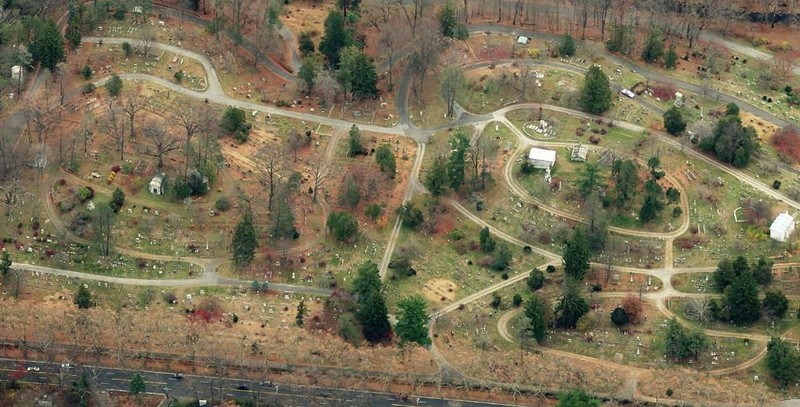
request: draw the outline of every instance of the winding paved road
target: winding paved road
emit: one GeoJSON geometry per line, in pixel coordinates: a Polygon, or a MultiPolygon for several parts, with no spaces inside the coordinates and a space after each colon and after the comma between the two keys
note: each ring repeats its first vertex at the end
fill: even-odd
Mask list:
{"type": "MultiPolygon", "coordinates": [[[[415,194],[425,192],[417,179],[425,149],[425,142],[436,129],[454,127],[467,123],[483,124],[494,119],[508,125],[521,141],[520,145],[545,144],[529,140],[505,118],[506,112],[531,106],[517,105],[498,110],[490,115],[474,115],[468,112],[461,112],[458,120],[427,130],[417,128],[409,121],[407,99],[411,81],[411,74],[409,69],[401,80],[397,100],[397,105],[402,123],[390,128],[372,125],[358,124],[365,131],[410,137],[419,143],[410,182],[404,197],[404,203],[415,194]]],[[[164,79],[141,73],[128,73],[120,75],[123,79],[150,82],[165,87],[171,91],[194,98],[231,106],[325,124],[338,129],[349,129],[351,122],[314,115],[305,112],[279,109],[261,104],[238,100],[226,95],[208,57],[185,49],[163,44],[155,44],[155,48],[162,49],[195,59],[206,69],[208,88],[202,92],[191,90],[164,79]]],[[[200,278],[189,280],[155,280],[123,279],[30,265],[14,265],[19,268],[120,284],[165,286],[170,285],[218,284],[243,285],[249,284],[238,280],[218,278],[215,273],[216,268],[224,259],[202,259],[183,257],[149,255],[151,259],[184,261],[200,265],[205,269],[200,278]]],[[[723,165],[692,149],[686,149],[684,153],[719,168],[770,197],[778,199],[799,210],[800,205],[739,170],[723,165]]],[[[662,269],[636,271],[658,277],[665,283],[662,291],[647,294],[667,316],[671,314],[664,304],[667,298],[680,295],[671,287],[670,276],[677,271],[670,262],[662,269]]],[[[704,93],[702,88],[697,85],[676,80],[645,67],[609,54],[611,60],[652,80],[674,83],[679,88],[700,94],[704,93]]],[[[490,293],[516,283],[528,276],[523,273],[473,294],[434,312],[431,331],[436,318],[490,293]]],[[[527,244],[486,223],[454,200],[448,200],[449,204],[473,222],[482,226],[488,226],[495,236],[516,245],[523,246],[527,244]]],[[[720,100],[737,102],[743,110],[781,126],[787,125],[785,121],[744,101],[725,95],[720,95],[720,100]]],[[[516,28],[493,25],[469,27],[474,31],[489,31],[524,35],[552,40],[557,37],[516,28]]],[[[384,276],[400,230],[399,219],[394,226],[381,262],[381,272],[384,276]]],[[[271,288],[326,296],[330,290],[272,284],[271,288]]],[[[668,246],[681,229],[688,227],[688,219],[682,223],[680,230],[674,232],[642,235],[637,233],[651,233],[632,231],[638,236],[666,238],[668,246]]],[[[544,265],[558,263],[561,256],[539,248],[533,250],[551,260],[544,265]]],[[[653,133],[669,146],[681,148],[679,143],[664,133],[653,133]]],[[[136,40],[124,38],[102,38],[104,43],[136,42],[136,40]]],[[[633,131],[643,131],[642,127],[629,123],[614,121],[619,125],[633,131]]],[[[709,331],[709,333],[738,338],[742,335],[728,332],[709,331]]],[[[141,253],[119,249],[122,253],[143,257],[141,253]]],[[[99,42],[99,37],[85,37],[84,42],[99,42]]],[[[746,335],[759,340],[766,340],[765,336],[746,335]]],[[[584,117],[592,116],[570,110],[569,114],[579,114],[584,117]]],[[[55,223],[58,214],[47,213],[55,223]]],[[[541,105],[553,110],[564,109],[560,107],[541,105]]],[[[108,78],[94,82],[100,87],[108,78]]],[[[507,337],[508,333],[498,328],[502,336],[507,337]]],[[[618,233],[632,233],[626,230],[614,230],[618,233]]],[[[431,348],[432,354],[438,354],[437,349],[431,348]]],[[[562,65],[545,61],[547,65],[562,65]]],[[[580,356],[565,354],[573,358],[580,356]]],[[[632,387],[635,392],[635,379],[632,387]]]]}

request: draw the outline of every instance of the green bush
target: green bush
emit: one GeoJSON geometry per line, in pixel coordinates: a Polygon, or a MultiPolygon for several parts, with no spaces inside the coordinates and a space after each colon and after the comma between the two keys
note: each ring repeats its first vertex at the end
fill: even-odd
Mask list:
{"type": "Polygon", "coordinates": [[[83,79],[86,80],[90,79],[92,75],[92,68],[87,65],[86,65],[82,68],[81,72],[83,79]]]}
{"type": "Polygon", "coordinates": [[[83,94],[90,94],[94,92],[96,88],[96,86],[92,83],[88,83],[83,86],[82,91],[83,94]]]}
{"type": "Polygon", "coordinates": [[[182,70],[178,70],[180,71],[175,72],[174,77],[175,81],[180,84],[182,81],[184,77],[184,73],[182,70]]]}
{"type": "Polygon", "coordinates": [[[130,43],[126,41],[122,43],[122,49],[126,57],[130,57],[133,51],[132,47],[130,43]]]}
{"type": "Polygon", "coordinates": [[[117,8],[113,14],[114,19],[118,20],[119,21],[124,20],[126,11],[126,8],[124,4],[120,4],[117,8]]]}
{"type": "Polygon", "coordinates": [[[217,199],[215,203],[215,209],[216,209],[223,212],[228,210],[231,206],[230,202],[228,198],[224,196],[222,196],[217,199]]]}

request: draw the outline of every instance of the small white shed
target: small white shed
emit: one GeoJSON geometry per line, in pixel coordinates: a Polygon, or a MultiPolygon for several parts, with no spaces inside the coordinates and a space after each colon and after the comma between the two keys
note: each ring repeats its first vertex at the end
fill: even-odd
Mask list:
{"type": "Polygon", "coordinates": [[[544,169],[553,166],[555,162],[556,158],[556,151],[544,149],[537,148],[533,147],[530,151],[528,157],[529,162],[536,168],[544,169]]]}
{"type": "Polygon", "coordinates": [[[530,39],[528,37],[524,36],[519,36],[517,39],[517,43],[520,44],[525,45],[529,43],[530,41],[530,39]]]}
{"type": "Polygon", "coordinates": [[[787,213],[779,214],[770,227],[770,238],[780,242],[785,242],[793,232],[795,227],[795,222],[793,217],[787,213]]]}
{"type": "Polygon", "coordinates": [[[154,176],[149,185],[148,189],[151,194],[158,195],[164,195],[164,174],[160,174],[155,176],[154,176]]]}

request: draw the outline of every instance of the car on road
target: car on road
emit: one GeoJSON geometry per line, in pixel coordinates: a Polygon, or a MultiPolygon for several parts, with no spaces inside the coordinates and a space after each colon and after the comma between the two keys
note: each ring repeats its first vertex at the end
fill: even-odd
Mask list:
{"type": "Polygon", "coordinates": [[[265,381],[267,382],[261,381],[263,382],[259,382],[259,384],[260,386],[273,387],[273,385],[274,385],[272,381],[265,381]]]}
{"type": "Polygon", "coordinates": [[[40,368],[39,367],[31,366],[32,367],[28,367],[27,370],[29,372],[39,372],[40,370],[40,368]]]}
{"type": "Polygon", "coordinates": [[[184,378],[184,374],[182,373],[174,373],[172,377],[175,379],[179,380],[184,378]]]}
{"type": "Polygon", "coordinates": [[[630,98],[635,98],[636,94],[632,91],[628,89],[625,88],[621,90],[620,93],[630,98]]]}
{"type": "Polygon", "coordinates": [[[248,386],[243,384],[240,384],[235,387],[237,390],[241,390],[245,391],[250,389],[249,388],[248,386]]]}

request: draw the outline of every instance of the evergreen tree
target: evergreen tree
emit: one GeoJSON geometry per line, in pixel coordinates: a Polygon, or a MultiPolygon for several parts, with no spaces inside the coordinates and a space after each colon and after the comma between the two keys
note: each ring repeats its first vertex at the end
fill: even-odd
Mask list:
{"type": "Polygon", "coordinates": [[[671,106],[663,115],[663,123],[665,128],[668,133],[674,135],[678,135],[683,132],[686,128],[687,124],[682,115],[680,109],[675,106],[671,106]]]}
{"type": "Polygon", "coordinates": [[[661,32],[657,27],[651,30],[641,56],[644,61],[648,63],[656,62],[663,54],[664,41],[661,32]]]}
{"type": "Polygon", "coordinates": [[[78,307],[80,309],[86,309],[94,307],[96,305],[92,298],[90,291],[86,287],[83,283],[80,283],[77,291],[74,297],[74,302],[78,307]]]}
{"type": "Polygon", "coordinates": [[[2,248],[2,256],[0,259],[0,274],[2,277],[4,282],[8,282],[8,277],[10,274],[12,263],[9,252],[2,248]]]}
{"type": "Polygon", "coordinates": [[[681,194],[679,190],[673,187],[669,187],[666,191],[666,197],[669,203],[672,204],[676,204],[680,202],[680,198],[681,194]]]}
{"type": "Polygon", "coordinates": [[[631,160],[619,160],[619,159],[614,162],[612,169],[612,175],[614,178],[617,192],[616,203],[618,207],[623,207],[635,196],[637,187],[639,180],[637,173],[637,167],[635,161],[631,160]]]}
{"type": "Polygon", "coordinates": [[[689,358],[697,360],[700,353],[709,347],[708,340],[706,335],[703,331],[697,330],[690,331],[681,325],[676,318],[672,318],[667,324],[667,328],[664,332],[663,342],[664,342],[666,356],[675,360],[685,360],[689,358]]]}
{"type": "Polygon", "coordinates": [[[241,268],[249,266],[255,258],[255,250],[258,246],[258,237],[255,228],[252,213],[248,207],[242,214],[235,228],[231,246],[233,254],[233,263],[237,268],[241,268]]]}
{"type": "Polygon", "coordinates": [[[529,276],[526,280],[527,285],[531,291],[536,291],[543,287],[545,279],[544,273],[538,268],[535,268],[530,272],[529,276]]]}
{"type": "Polygon", "coordinates": [[[342,49],[352,44],[352,39],[350,34],[346,28],[344,18],[341,12],[337,10],[332,10],[328,15],[324,24],[324,34],[319,46],[319,50],[326,58],[329,67],[335,69],[339,69],[340,53],[342,49]]]}
{"type": "Polygon", "coordinates": [[[584,111],[595,114],[601,114],[609,109],[611,105],[612,93],[609,82],[608,76],[603,72],[599,66],[592,65],[586,73],[580,96],[579,104],[584,111]]]}
{"type": "Polygon", "coordinates": [[[299,50],[304,58],[307,57],[315,51],[315,46],[313,41],[309,32],[304,31],[300,33],[299,40],[299,50]]]}
{"type": "Polygon", "coordinates": [[[628,315],[622,307],[617,307],[612,311],[611,316],[611,321],[617,326],[622,326],[628,323],[629,321],[628,315]]]}
{"type": "Polygon", "coordinates": [[[380,292],[382,285],[377,265],[373,262],[369,261],[360,266],[357,271],[357,274],[352,284],[352,292],[356,297],[360,304],[364,302],[371,292],[380,292]]]}
{"type": "Polygon", "coordinates": [[[121,92],[123,87],[123,83],[121,79],[117,74],[113,74],[109,80],[104,84],[110,96],[114,97],[118,96],[121,92]]]}
{"type": "Polygon", "coordinates": [[[677,65],[677,61],[678,57],[674,47],[672,45],[668,50],[664,58],[664,63],[666,68],[669,69],[675,69],[677,65]]]}
{"type": "Polygon", "coordinates": [[[400,218],[403,226],[410,229],[414,229],[423,223],[424,219],[422,211],[411,203],[410,202],[404,204],[397,208],[396,213],[400,218]]]}
{"type": "Polygon", "coordinates": [[[316,67],[313,60],[309,57],[305,57],[303,62],[298,72],[298,78],[302,80],[305,83],[306,93],[310,94],[312,90],[314,85],[314,81],[316,77],[316,67]]]}
{"type": "Polygon", "coordinates": [[[496,246],[496,242],[491,235],[488,225],[482,229],[480,233],[479,239],[481,250],[486,253],[489,253],[495,250],[496,246]]]}
{"type": "Polygon", "coordinates": [[[303,298],[298,305],[297,310],[297,312],[295,320],[296,324],[298,327],[302,327],[304,324],[304,318],[307,313],[307,308],[305,304],[305,299],[303,298]]]}
{"type": "Polygon", "coordinates": [[[734,102],[730,102],[727,106],[726,104],[726,110],[725,115],[728,116],[737,116],[739,115],[740,109],[738,105],[734,102]]]}
{"type": "Polygon", "coordinates": [[[644,200],[639,212],[639,219],[644,225],[657,217],[659,212],[659,207],[657,198],[651,195],[647,195],[644,200]]]}
{"type": "Polygon", "coordinates": [[[513,256],[507,244],[504,243],[500,243],[494,253],[491,260],[490,267],[494,270],[499,271],[503,271],[507,269],[513,256]]]}
{"type": "Polygon", "coordinates": [[[455,12],[455,8],[451,1],[448,0],[445,4],[439,11],[437,14],[437,18],[439,22],[440,33],[441,33],[443,37],[449,37],[451,38],[455,36],[455,29],[457,25],[456,17],[455,12]]]}
{"type": "Polygon", "coordinates": [[[446,163],[443,156],[438,156],[434,161],[430,170],[427,172],[423,182],[425,186],[434,197],[438,197],[446,192],[449,184],[449,180],[446,163]]]}
{"type": "Polygon", "coordinates": [[[575,328],[579,319],[591,309],[586,301],[580,294],[577,286],[573,283],[567,283],[561,298],[556,306],[555,313],[555,326],[559,328],[571,329],[575,328]]]}
{"type": "Polygon", "coordinates": [[[112,198],[110,202],[111,208],[116,214],[124,203],[125,198],[125,194],[123,190],[119,187],[114,190],[112,194],[112,198]]]}
{"type": "Polygon", "coordinates": [[[586,166],[578,185],[581,195],[585,198],[589,196],[601,183],[601,177],[598,171],[597,165],[589,162],[586,166]]]}
{"type": "Polygon", "coordinates": [[[359,99],[373,98],[378,95],[377,85],[377,76],[374,65],[369,59],[364,52],[354,46],[349,46],[341,50],[339,62],[340,69],[337,74],[337,78],[345,90],[347,90],[355,97],[359,99]]]}
{"type": "Polygon", "coordinates": [[[357,236],[359,230],[358,221],[353,215],[347,212],[334,212],[329,214],[326,225],[328,229],[337,241],[348,241],[357,236]]]}
{"type": "Polygon", "coordinates": [[[363,149],[361,141],[361,134],[359,129],[357,125],[353,124],[349,132],[348,147],[348,156],[354,157],[362,153],[363,149]]]}
{"type": "Polygon", "coordinates": [[[588,240],[584,230],[580,227],[575,229],[571,239],[567,242],[563,257],[564,269],[565,275],[577,281],[582,281],[586,273],[589,269],[590,252],[588,246],[588,240]]]}
{"type": "Polygon", "coordinates": [[[362,327],[362,332],[367,340],[372,343],[379,342],[387,338],[391,331],[391,327],[388,318],[388,311],[383,296],[380,291],[372,291],[361,304],[356,314],[356,316],[362,327]]]}
{"type": "Polygon", "coordinates": [[[375,154],[375,159],[381,171],[388,174],[391,178],[395,178],[396,169],[396,165],[395,156],[390,145],[382,144],[376,149],[375,154]]]}
{"type": "Polygon", "coordinates": [[[793,345],[777,337],[773,337],[768,344],[766,362],[769,371],[772,376],[785,387],[800,380],[800,354],[794,349],[793,345]]]}
{"type": "Polygon", "coordinates": [[[789,308],[789,300],[781,291],[775,290],[769,290],[765,292],[765,297],[763,301],[763,305],[766,313],[773,318],[778,319],[782,319],[785,315],[789,308]]]}
{"type": "Polygon", "coordinates": [[[69,17],[67,29],[65,34],[65,38],[73,49],[76,49],[80,45],[82,36],[81,31],[81,22],[79,18],[75,17],[69,17]]]}
{"type": "Polygon", "coordinates": [[[532,295],[529,301],[526,303],[524,313],[528,320],[529,324],[527,330],[538,343],[542,343],[546,337],[546,330],[547,326],[546,317],[546,307],[543,299],[537,295],[532,295]]]}
{"type": "Polygon", "coordinates": [[[757,321],[760,317],[761,309],[760,311],[761,304],[758,297],[758,285],[754,278],[750,272],[746,272],[737,276],[725,290],[724,297],[726,305],[730,314],[730,318],[733,323],[737,325],[749,325],[757,321]]]}
{"type": "Polygon", "coordinates": [[[34,63],[40,62],[42,67],[52,70],[56,68],[57,64],[66,60],[64,48],[64,39],[56,25],[51,19],[46,22],[39,25],[34,41],[29,46],[29,51],[33,58],[34,63]]]}
{"type": "Polygon", "coordinates": [[[428,335],[428,330],[426,326],[428,321],[428,317],[426,309],[426,304],[423,298],[418,295],[414,295],[398,302],[399,314],[395,330],[402,343],[414,342],[422,346],[426,346],[431,344],[431,340],[428,335]]]}
{"type": "Polygon", "coordinates": [[[761,257],[752,267],[753,276],[760,285],[765,286],[769,285],[772,281],[773,277],[772,272],[773,262],[763,257],[761,257]]]}
{"type": "Polygon", "coordinates": [[[559,55],[563,57],[570,57],[574,55],[576,50],[576,46],[574,38],[568,33],[565,33],[562,37],[558,49],[559,55]]]}
{"type": "Polygon", "coordinates": [[[138,395],[145,392],[146,388],[145,382],[143,378],[139,373],[135,373],[129,384],[129,393],[132,395],[138,395]]]}
{"type": "Polygon", "coordinates": [[[448,162],[447,169],[450,187],[453,191],[457,191],[464,183],[465,177],[466,153],[469,146],[469,139],[463,131],[457,131],[452,138],[450,142],[452,150],[448,162]]]}
{"type": "Polygon", "coordinates": [[[289,200],[289,196],[299,184],[300,174],[294,171],[281,187],[276,197],[271,214],[272,220],[272,237],[276,240],[287,240],[299,238],[299,234],[294,224],[295,220],[291,204],[289,200]]]}

